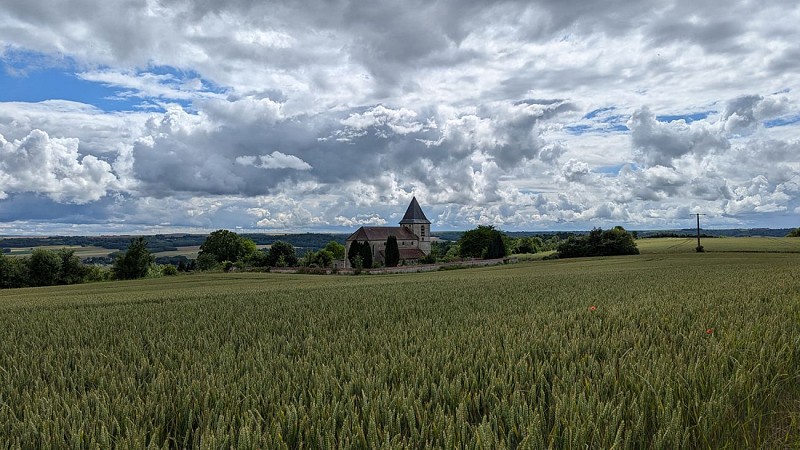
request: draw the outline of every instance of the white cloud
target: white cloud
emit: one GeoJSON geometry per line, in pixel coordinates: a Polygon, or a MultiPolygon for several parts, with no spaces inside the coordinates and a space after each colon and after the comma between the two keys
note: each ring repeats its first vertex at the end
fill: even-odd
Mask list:
{"type": "Polygon", "coordinates": [[[43,194],[55,201],[80,204],[97,201],[117,186],[117,178],[114,174],[110,164],[91,155],[81,156],[78,151],[79,141],[72,138],[52,138],[46,133],[40,130],[33,130],[23,139],[9,142],[0,134],[0,194],[5,198],[10,193],[32,193],[43,194]]]}
{"type": "MultiPolygon", "coordinates": [[[[386,220],[416,193],[444,227],[465,228],[484,221],[512,229],[583,228],[622,221],[638,226],[682,226],[689,211],[709,211],[711,223],[770,225],[800,207],[800,176],[798,70],[800,7],[791,2],[737,3],[722,9],[708,2],[593,2],[577,8],[570,2],[378,2],[368,6],[345,2],[267,4],[256,2],[76,2],[57,4],[32,0],[0,4],[0,63],[24,85],[27,76],[49,68],[75,72],[81,83],[98,83],[123,98],[134,98],[163,112],[109,111],[74,101],[0,102],[0,128],[6,152],[32,147],[53,158],[49,175],[34,176],[30,163],[2,171],[2,220],[16,222],[33,216],[20,206],[24,201],[62,218],[194,228],[243,227],[281,229],[354,226],[362,221],[386,220]],[[62,213],[52,204],[72,206],[62,213]]],[[[62,98],[81,98],[77,90],[62,98]]]]}

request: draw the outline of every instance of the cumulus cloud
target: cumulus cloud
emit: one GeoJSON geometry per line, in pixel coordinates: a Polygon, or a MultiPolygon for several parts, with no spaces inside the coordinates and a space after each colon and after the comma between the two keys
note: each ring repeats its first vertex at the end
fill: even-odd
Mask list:
{"type": "Polygon", "coordinates": [[[787,97],[783,96],[764,97],[760,95],[746,95],[728,101],[721,115],[721,120],[724,124],[725,131],[732,134],[745,134],[753,131],[761,121],[781,115],[788,110],[788,101],[787,97]]]}
{"type": "Polygon", "coordinates": [[[800,9],[792,2],[740,3],[721,9],[712,3],[599,1],[588,4],[550,0],[486,2],[423,1],[358,3],[338,1],[273,4],[248,1],[212,2],[49,2],[32,0],[0,4],[0,65],[14,86],[26,84],[26,76],[56,67],[82,86],[99,87],[108,98],[136,99],[153,110],[107,111],[75,91],[40,102],[0,102],[0,128],[6,153],[45,147],[41,154],[62,155],[36,183],[29,167],[18,163],[0,173],[4,220],[35,217],[19,206],[24,199],[69,221],[90,220],[192,228],[245,227],[278,229],[345,228],[387,220],[415,194],[436,214],[441,227],[463,228],[484,222],[509,228],[586,227],[623,221],[644,226],[681,226],[688,212],[702,209],[720,224],[771,220],[798,207],[799,178],[797,67],[800,9]]]}
{"type": "Polygon", "coordinates": [[[699,121],[688,124],[682,120],[666,123],[657,121],[654,113],[646,106],[633,112],[627,123],[627,127],[631,130],[632,142],[643,163],[651,165],[671,166],[675,160],[687,155],[701,157],[712,152],[728,149],[730,145],[726,137],[721,134],[706,122],[699,121]]]}
{"type": "Polygon", "coordinates": [[[79,144],[78,139],[68,138],[51,138],[45,131],[33,130],[24,138],[10,142],[0,135],[0,197],[5,198],[11,193],[36,193],[45,195],[55,201],[82,204],[98,200],[115,188],[117,181],[110,164],[92,155],[81,156],[78,150],[79,144]]]}

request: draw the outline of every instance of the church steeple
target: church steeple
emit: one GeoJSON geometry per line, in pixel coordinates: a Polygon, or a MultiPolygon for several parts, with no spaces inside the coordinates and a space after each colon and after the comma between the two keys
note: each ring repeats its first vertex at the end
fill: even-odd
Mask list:
{"type": "Polygon", "coordinates": [[[425,254],[429,254],[431,250],[430,222],[425,215],[415,197],[413,197],[404,216],[400,222],[401,226],[408,229],[419,238],[419,247],[425,254]]]}
{"type": "Polygon", "coordinates": [[[431,223],[426,217],[415,197],[413,197],[404,216],[400,222],[401,225],[422,224],[429,224],[431,223]]]}

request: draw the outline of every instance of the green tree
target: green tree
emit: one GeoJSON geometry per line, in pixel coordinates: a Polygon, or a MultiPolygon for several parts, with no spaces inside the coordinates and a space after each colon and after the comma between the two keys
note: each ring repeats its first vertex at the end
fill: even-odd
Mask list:
{"type": "Polygon", "coordinates": [[[131,279],[142,278],[147,276],[149,268],[153,264],[155,259],[147,248],[147,240],[143,237],[138,237],[131,240],[130,244],[125,252],[115,260],[112,270],[116,279],[131,279]]]}
{"type": "Polygon", "coordinates": [[[363,268],[367,268],[368,269],[373,267],[373,255],[372,248],[367,240],[361,244],[359,255],[361,256],[363,264],[363,268]]]}
{"type": "Polygon", "coordinates": [[[459,253],[460,257],[477,258],[487,257],[488,250],[493,241],[497,239],[503,240],[503,233],[491,226],[480,225],[472,230],[466,231],[458,241],[459,249],[459,253]]]}
{"type": "MultiPolygon", "coordinates": [[[[355,263],[355,258],[360,255],[361,251],[361,243],[356,241],[352,241],[348,250],[347,257],[352,267],[354,267],[355,263]]],[[[363,264],[363,259],[362,262],[363,264]]]]}
{"type": "Polygon", "coordinates": [[[76,255],[74,250],[63,248],[56,252],[60,260],[60,269],[58,279],[58,284],[74,284],[83,283],[88,273],[88,268],[81,262],[80,258],[76,255]]]}
{"type": "Polygon", "coordinates": [[[17,288],[29,286],[29,274],[26,260],[20,258],[8,257],[1,253],[0,254],[0,288],[17,288]]]}
{"type": "Polygon", "coordinates": [[[329,241],[322,250],[330,252],[334,259],[345,259],[345,246],[335,241],[329,241]]]}
{"type": "Polygon", "coordinates": [[[268,266],[275,267],[295,267],[298,263],[294,247],[289,243],[281,241],[275,241],[270,247],[267,260],[268,266]]]}
{"type": "Polygon", "coordinates": [[[566,240],[559,243],[557,249],[559,258],[623,255],[639,254],[639,251],[631,234],[622,227],[618,226],[610,230],[604,231],[600,228],[594,228],[587,236],[571,236],[566,240]]]}
{"type": "Polygon", "coordinates": [[[33,286],[48,286],[58,284],[61,267],[61,259],[57,253],[49,250],[39,248],[34,249],[30,257],[27,261],[30,284],[33,286]]]}
{"type": "Polygon", "coordinates": [[[328,250],[323,249],[315,254],[315,263],[320,267],[331,267],[335,259],[333,254],[328,250]]]}
{"type": "Polygon", "coordinates": [[[507,252],[503,238],[500,232],[495,233],[487,249],[485,259],[496,259],[505,257],[507,252]]]}
{"type": "Polygon", "coordinates": [[[800,228],[796,228],[792,230],[785,236],[788,237],[800,237],[800,228]]]}
{"type": "Polygon", "coordinates": [[[256,244],[252,241],[242,237],[235,233],[228,230],[221,229],[211,233],[200,247],[199,255],[209,254],[213,255],[216,262],[230,261],[234,262],[246,259],[257,251],[256,244]]]}
{"type": "Polygon", "coordinates": [[[204,271],[212,270],[217,267],[220,263],[216,262],[216,255],[209,253],[199,254],[196,261],[196,265],[199,270],[204,271]]]}
{"type": "Polygon", "coordinates": [[[396,267],[400,260],[400,255],[396,237],[392,235],[390,235],[387,240],[385,248],[385,265],[388,267],[396,267]]]}
{"type": "Polygon", "coordinates": [[[299,264],[304,267],[309,267],[312,265],[316,264],[316,254],[311,249],[307,249],[303,257],[300,259],[299,264]]]}
{"type": "Polygon", "coordinates": [[[512,253],[519,254],[530,254],[537,253],[542,250],[543,246],[544,246],[541,238],[533,236],[535,237],[525,237],[519,238],[513,241],[512,246],[512,253]]]}

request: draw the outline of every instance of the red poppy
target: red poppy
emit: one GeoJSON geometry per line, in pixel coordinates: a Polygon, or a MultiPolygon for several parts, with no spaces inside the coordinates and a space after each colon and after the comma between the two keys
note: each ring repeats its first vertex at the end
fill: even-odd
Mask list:
{"type": "Polygon", "coordinates": [[[706,330],[706,334],[710,335],[713,334],[714,330],[713,328],[709,328],[706,330]]]}
{"type": "Polygon", "coordinates": [[[587,309],[590,311],[595,311],[597,309],[596,306],[592,305],[587,309]]]}

